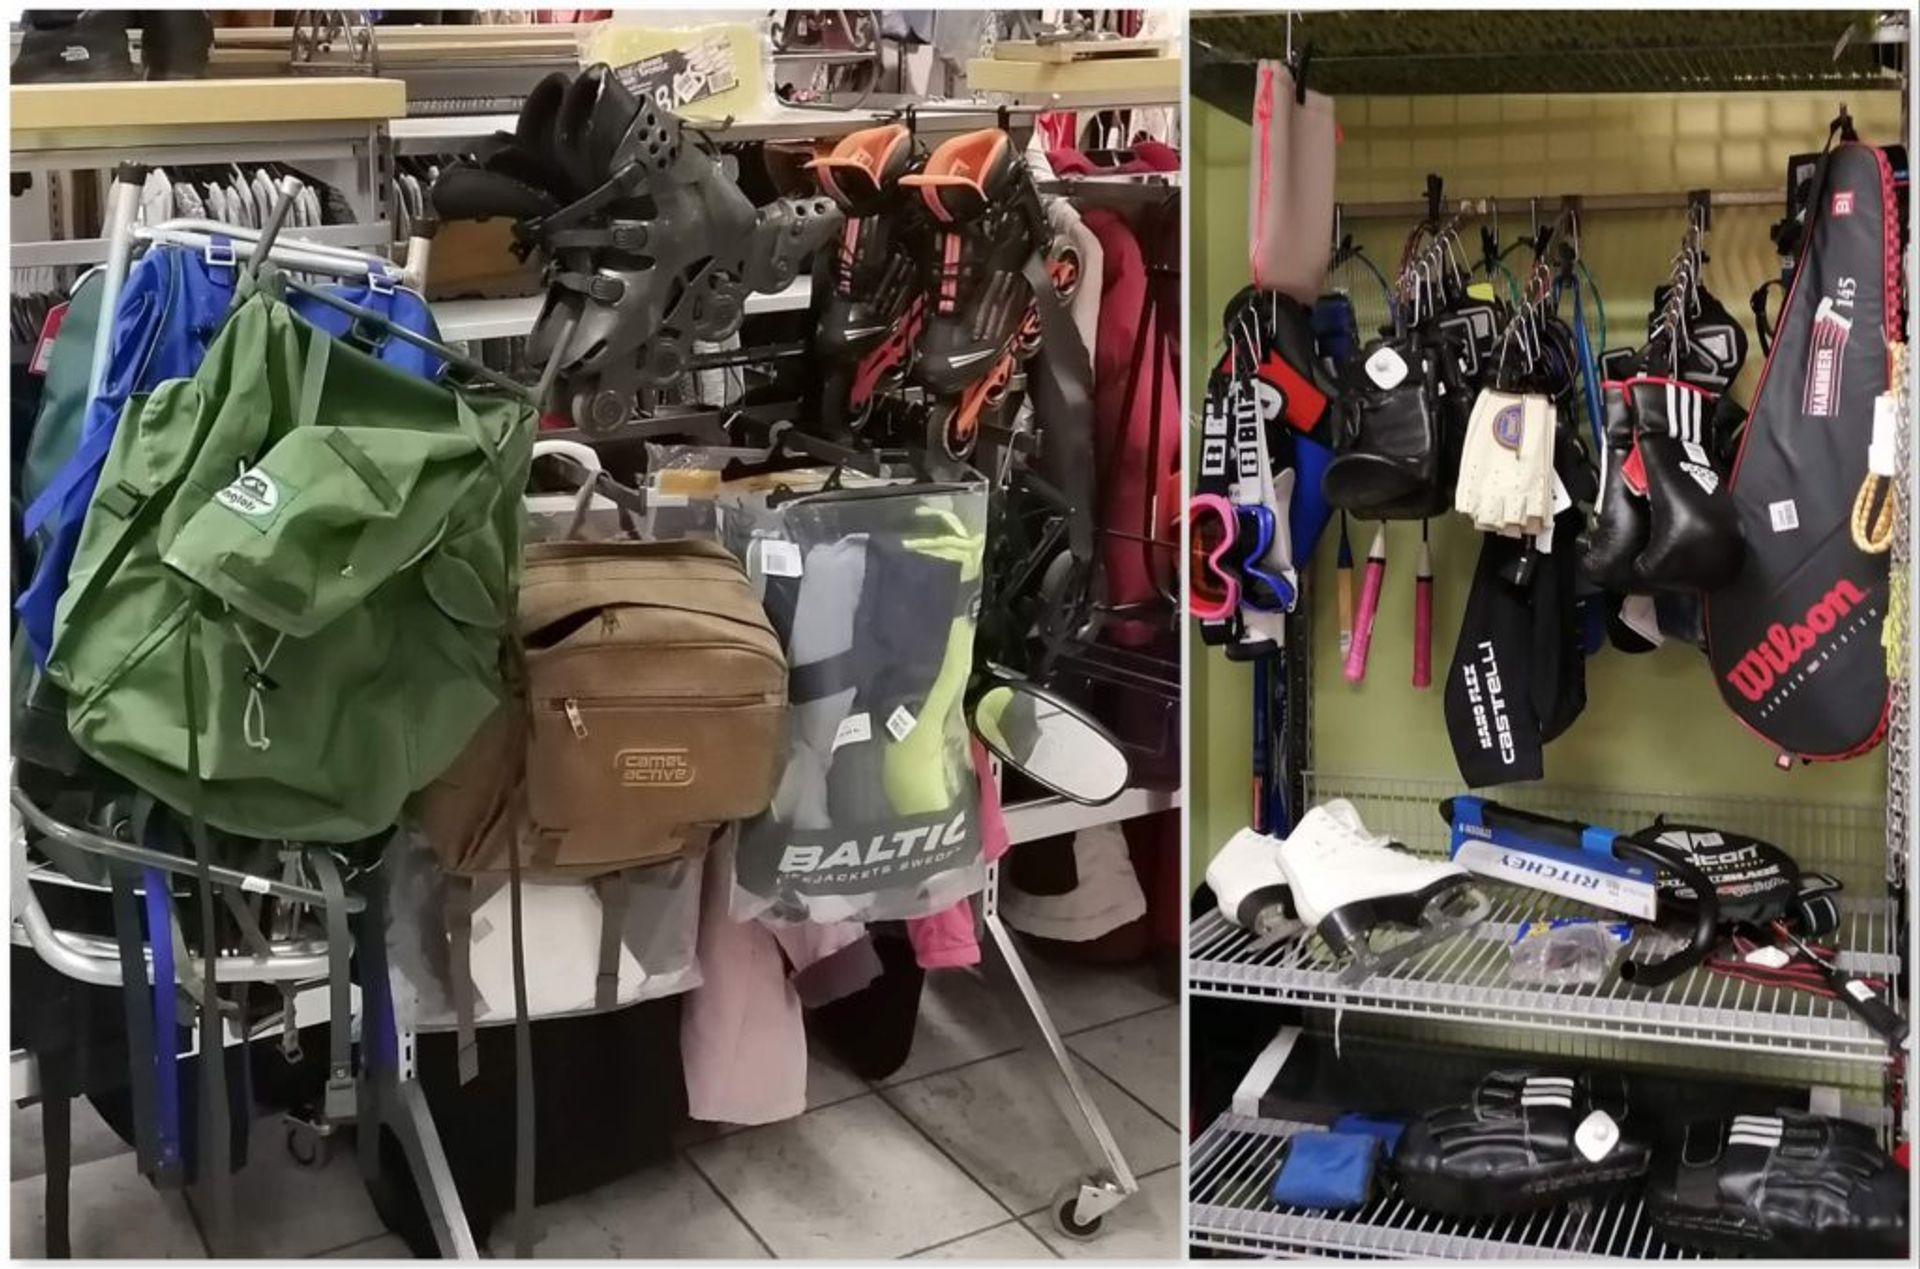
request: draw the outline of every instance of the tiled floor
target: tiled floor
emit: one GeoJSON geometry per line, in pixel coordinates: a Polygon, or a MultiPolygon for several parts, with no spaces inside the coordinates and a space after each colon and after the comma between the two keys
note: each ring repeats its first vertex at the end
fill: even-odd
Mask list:
{"type": "MultiPolygon", "coordinates": [[[[750,1129],[695,1125],[672,1162],[540,1210],[536,1256],[556,1258],[865,1258],[910,1256],[929,1259],[1175,1258],[1180,1247],[1178,1010],[1149,970],[1071,967],[1028,961],[1142,1189],[1108,1216],[1100,1238],[1079,1244],[1057,1234],[1044,1210],[1053,1192],[1094,1166],[1068,1115],[1071,1102],[1004,970],[942,972],[930,975],[912,1055],[903,1070],[877,1088],[816,1055],[806,1116],[750,1129]]],[[[244,1253],[255,1257],[406,1258],[406,1247],[383,1229],[362,1189],[351,1150],[316,1172],[295,1167],[270,1122],[261,1122],[235,1197],[237,1210],[253,1216],[244,1253]]],[[[72,1231],[76,1257],[197,1257],[207,1253],[195,1218],[179,1195],[158,1193],[136,1175],[130,1154],[84,1103],[76,1103],[72,1231]]],[[[41,1146],[37,1109],[15,1110],[12,1125],[12,1252],[20,1258],[44,1255],[41,1146]]]]}

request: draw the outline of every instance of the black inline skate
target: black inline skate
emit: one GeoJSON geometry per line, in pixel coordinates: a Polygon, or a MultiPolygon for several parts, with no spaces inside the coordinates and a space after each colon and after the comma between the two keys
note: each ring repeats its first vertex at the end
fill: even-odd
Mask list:
{"type": "Polygon", "coordinates": [[[841,140],[829,155],[810,163],[823,189],[846,216],[835,245],[824,250],[814,270],[815,285],[827,288],[813,343],[822,366],[821,426],[826,435],[843,435],[866,424],[878,394],[904,382],[925,320],[923,277],[919,262],[927,235],[925,217],[899,181],[916,166],[912,134],[904,125],[891,124],[860,130],[841,140]]]}
{"type": "Polygon", "coordinates": [[[757,209],[734,181],[734,160],[690,143],[679,118],[629,91],[608,67],[596,64],[571,79],[552,74],[528,97],[512,136],[502,135],[480,165],[458,164],[444,171],[433,189],[434,208],[442,219],[513,218],[522,252],[541,251],[548,261],[548,297],[528,341],[528,358],[558,380],[557,403],[583,431],[602,434],[627,420],[640,389],[665,386],[693,368],[694,340],[721,341],[739,329],[748,293],[780,291],[839,229],[843,217],[828,198],[781,199],[757,209]]]}
{"type": "Polygon", "coordinates": [[[1011,137],[1001,128],[992,128],[953,137],[934,149],[921,172],[900,178],[919,195],[934,224],[922,264],[930,309],[920,340],[914,377],[928,392],[934,433],[954,458],[966,458],[976,443],[983,411],[1002,404],[1019,364],[1039,349],[1040,329],[1029,272],[1036,257],[1059,297],[1069,297],[1078,281],[1076,257],[1069,251],[1055,253],[1037,191],[1011,137]]]}

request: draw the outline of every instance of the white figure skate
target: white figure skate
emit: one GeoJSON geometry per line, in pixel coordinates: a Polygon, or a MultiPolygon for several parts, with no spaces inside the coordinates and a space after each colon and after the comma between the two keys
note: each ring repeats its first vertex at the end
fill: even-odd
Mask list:
{"type": "Polygon", "coordinates": [[[1255,935],[1257,947],[1266,947],[1303,930],[1289,893],[1288,881],[1279,861],[1280,840],[1249,828],[1238,831],[1210,862],[1204,879],[1216,898],[1220,912],[1227,921],[1255,935]]]}
{"type": "Polygon", "coordinates": [[[1465,869],[1449,861],[1419,857],[1385,838],[1368,832],[1352,804],[1340,798],[1311,809],[1277,850],[1298,918],[1320,935],[1336,955],[1349,958],[1337,977],[1346,985],[1358,983],[1482,922],[1491,906],[1465,869]],[[1375,933],[1389,926],[1414,930],[1413,936],[1397,942],[1375,941],[1375,933]]]}

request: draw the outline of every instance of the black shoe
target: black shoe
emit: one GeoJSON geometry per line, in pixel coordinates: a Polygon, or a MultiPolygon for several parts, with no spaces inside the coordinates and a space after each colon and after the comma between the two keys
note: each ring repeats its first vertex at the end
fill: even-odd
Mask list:
{"type": "Polygon", "coordinates": [[[11,82],[18,84],[129,80],[137,78],[130,55],[127,32],[128,12],[116,10],[67,11],[27,11],[20,47],[11,68],[11,82]]]}
{"type": "Polygon", "coordinates": [[[214,37],[212,21],[205,11],[192,10],[141,11],[139,16],[142,33],[142,58],[147,80],[197,79],[206,76],[214,37]]]}

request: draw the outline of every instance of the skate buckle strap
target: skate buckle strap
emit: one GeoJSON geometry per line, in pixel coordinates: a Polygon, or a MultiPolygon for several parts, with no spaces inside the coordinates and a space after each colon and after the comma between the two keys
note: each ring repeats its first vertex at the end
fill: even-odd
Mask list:
{"type": "Polygon", "coordinates": [[[625,294],[626,287],[623,280],[569,270],[555,275],[554,281],[564,288],[581,293],[602,304],[615,305],[620,303],[625,294]]]}
{"type": "Polygon", "coordinates": [[[613,174],[606,182],[580,199],[544,217],[528,220],[516,228],[516,233],[531,239],[550,240],[554,232],[571,228],[631,191],[644,180],[644,167],[637,161],[631,161],[613,174]]]}
{"type": "Polygon", "coordinates": [[[384,265],[370,265],[367,274],[367,285],[370,292],[377,295],[390,296],[396,291],[399,276],[384,265]]]}
{"type": "Polygon", "coordinates": [[[649,223],[644,221],[619,219],[602,226],[562,229],[547,233],[544,239],[549,248],[556,250],[608,247],[623,252],[639,252],[645,249],[649,238],[649,223]]]}

